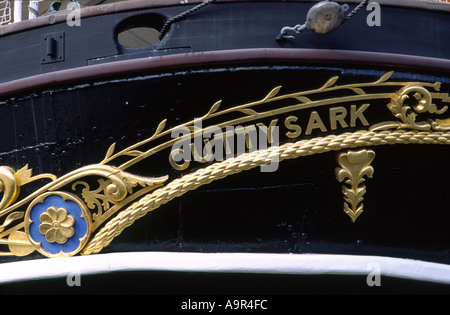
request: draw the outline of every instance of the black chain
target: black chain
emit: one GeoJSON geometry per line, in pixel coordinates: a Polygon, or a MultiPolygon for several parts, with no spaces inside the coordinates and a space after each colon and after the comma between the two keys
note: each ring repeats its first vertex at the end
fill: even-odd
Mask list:
{"type": "Polygon", "coordinates": [[[204,2],[180,14],[167,20],[160,32],[159,39],[161,40],[165,34],[166,34],[172,24],[188,16],[213,2],[215,2],[218,0],[208,0],[204,2]]]}

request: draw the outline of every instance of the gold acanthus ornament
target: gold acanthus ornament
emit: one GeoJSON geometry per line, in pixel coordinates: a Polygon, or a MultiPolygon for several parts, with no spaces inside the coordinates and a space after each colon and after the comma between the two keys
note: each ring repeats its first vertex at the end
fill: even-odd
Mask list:
{"type": "Polygon", "coordinates": [[[369,164],[375,159],[375,151],[363,149],[359,151],[349,151],[338,154],[338,162],[341,167],[336,169],[336,176],[339,182],[345,181],[342,190],[346,202],[344,204],[344,212],[349,215],[353,223],[360,216],[363,211],[364,206],[362,202],[364,198],[363,197],[366,192],[366,186],[362,184],[365,180],[365,177],[372,178],[374,171],[373,167],[369,164]]]}
{"type": "MultiPolygon", "coordinates": [[[[425,87],[415,84],[410,84],[403,87],[392,96],[390,102],[387,106],[394,116],[401,121],[397,121],[383,122],[372,126],[370,130],[375,131],[386,130],[394,128],[399,129],[426,130],[446,131],[450,130],[450,119],[440,120],[440,119],[424,121],[416,121],[418,114],[425,113],[441,115],[448,110],[448,106],[443,106],[440,110],[433,102],[433,95],[425,87]],[[408,105],[408,101],[412,101],[412,103],[408,105]]],[[[443,96],[442,99],[448,99],[448,94],[443,96]]],[[[436,84],[439,91],[440,85],[436,84]]]]}

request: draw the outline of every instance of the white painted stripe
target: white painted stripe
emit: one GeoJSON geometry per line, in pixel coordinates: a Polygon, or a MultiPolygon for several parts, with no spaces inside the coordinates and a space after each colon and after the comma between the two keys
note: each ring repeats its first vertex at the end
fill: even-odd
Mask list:
{"type": "Polygon", "coordinates": [[[123,253],[102,254],[64,258],[42,259],[0,264],[0,283],[63,277],[75,274],[85,275],[106,273],[118,271],[171,271],[194,272],[243,273],[318,275],[368,275],[374,270],[373,265],[378,268],[381,276],[386,276],[439,283],[450,284],[450,265],[409,259],[373,256],[336,255],[314,254],[260,254],[238,253],[187,253],[165,252],[131,252],[123,253]]]}

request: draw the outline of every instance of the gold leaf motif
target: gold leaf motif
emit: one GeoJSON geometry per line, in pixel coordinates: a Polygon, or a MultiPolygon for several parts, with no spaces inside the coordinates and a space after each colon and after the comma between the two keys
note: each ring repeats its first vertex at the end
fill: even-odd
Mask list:
{"type": "Polygon", "coordinates": [[[323,90],[334,85],[337,81],[339,78],[339,76],[334,76],[336,77],[333,77],[326,82],[319,90],[323,90]]]}
{"type": "Polygon", "coordinates": [[[251,109],[240,109],[239,111],[245,114],[249,115],[249,116],[258,114],[257,112],[251,109]]]}
{"type": "Polygon", "coordinates": [[[141,154],[145,154],[141,151],[137,150],[131,150],[133,151],[129,151],[125,153],[125,155],[130,156],[140,156],[141,154]]]}
{"type": "Polygon", "coordinates": [[[105,160],[109,158],[114,152],[116,143],[113,143],[109,148],[105,156],[105,160]]]}
{"type": "Polygon", "coordinates": [[[204,118],[208,117],[214,113],[218,110],[222,102],[222,100],[217,101],[212,107],[211,107],[209,111],[204,118]]]}
{"type": "Polygon", "coordinates": [[[0,232],[4,230],[6,226],[7,226],[14,221],[18,220],[23,218],[24,214],[23,212],[11,212],[6,218],[4,222],[0,227],[0,232]]]}
{"type": "Polygon", "coordinates": [[[168,119],[163,119],[165,120],[161,121],[156,130],[154,135],[152,136],[154,137],[158,135],[165,127],[167,120],[168,119]]]}
{"type": "Polygon", "coordinates": [[[276,87],[272,90],[269,93],[263,100],[264,101],[268,100],[268,99],[272,98],[278,94],[282,86],[278,86],[276,87]]]}
{"type": "Polygon", "coordinates": [[[32,176],[32,169],[29,169],[28,163],[27,165],[26,165],[15,173],[15,176],[18,181],[20,187],[21,183],[26,183],[32,176]]]}
{"type": "Polygon", "coordinates": [[[304,103],[308,103],[312,101],[307,97],[303,96],[296,96],[295,98],[300,101],[304,103]]]}
{"type": "Polygon", "coordinates": [[[349,89],[356,93],[356,94],[361,95],[366,95],[366,94],[361,88],[351,87],[349,89]]]}
{"type": "Polygon", "coordinates": [[[350,186],[343,186],[344,199],[346,202],[344,205],[344,211],[351,219],[353,223],[363,211],[363,197],[366,191],[366,187],[361,184],[365,181],[365,177],[372,178],[374,171],[373,167],[370,165],[375,156],[374,151],[364,149],[359,151],[348,151],[344,153],[340,153],[338,157],[338,162],[341,167],[336,169],[336,177],[340,183],[345,180],[345,184],[350,186]]]}
{"type": "Polygon", "coordinates": [[[392,74],[393,76],[394,71],[389,71],[391,72],[388,72],[382,75],[378,80],[373,83],[375,84],[379,84],[384,82],[391,78],[392,74]]]}

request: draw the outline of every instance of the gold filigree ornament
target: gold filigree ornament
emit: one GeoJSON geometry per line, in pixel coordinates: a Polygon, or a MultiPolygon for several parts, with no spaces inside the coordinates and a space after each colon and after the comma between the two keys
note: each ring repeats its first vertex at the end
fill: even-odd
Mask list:
{"type": "MultiPolygon", "coordinates": [[[[448,93],[440,93],[441,83],[389,81],[394,72],[387,72],[373,82],[337,85],[339,77],[334,76],[317,89],[285,94],[280,93],[282,86],[277,86],[258,101],[222,109],[222,101],[217,101],[202,118],[203,128],[196,128],[194,120],[166,130],[166,119],[162,120],[151,137],[116,152],[116,145],[112,144],[101,162],[77,169],[59,178],[51,174],[33,175],[28,165],[16,172],[9,167],[0,167],[0,220],[0,245],[7,245],[10,252],[0,252],[0,255],[24,256],[35,250],[48,257],[72,256],[78,254],[87,255],[99,252],[125,229],[146,214],[198,187],[241,172],[272,163],[275,156],[279,161],[328,152],[382,145],[413,144],[450,144],[450,119],[435,119],[434,115],[441,115],[447,111],[450,100],[448,93]],[[172,138],[172,134],[177,128],[185,127],[192,132],[186,136],[192,139],[209,128],[208,122],[213,118],[226,117],[215,126],[220,128],[235,126],[254,121],[258,126],[262,119],[273,117],[274,124],[286,114],[301,111],[310,111],[315,123],[321,128],[315,108],[342,105],[329,110],[335,122],[330,127],[333,133],[321,137],[293,140],[278,146],[272,146],[239,155],[211,164],[166,183],[168,176],[154,178],[128,173],[126,169],[163,150],[169,149],[181,138],[172,138]],[[379,122],[371,126],[363,115],[363,111],[369,108],[369,102],[385,100],[389,110],[399,121],[379,122]],[[20,187],[38,179],[51,181],[20,200],[20,187]],[[336,131],[338,124],[344,128],[357,128],[357,120],[361,121],[364,129],[340,133],[336,131]],[[427,121],[417,121],[418,114],[430,116],[427,121]],[[345,122],[345,106],[349,107],[350,115],[345,122]],[[72,220],[70,216],[74,219],[72,237],[70,226],[72,220]],[[336,93],[339,97],[330,98],[330,93],[336,93]],[[157,139],[157,144],[147,147],[157,139]],[[110,165],[117,162],[122,164],[116,166],[110,165]],[[357,108],[356,103],[365,103],[357,108]]],[[[338,178],[345,182],[346,211],[354,221],[362,212],[362,198],[365,192],[364,179],[373,175],[373,169],[370,164],[374,156],[373,151],[367,150],[341,153],[338,178]]]]}
{"type": "Polygon", "coordinates": [[[73,256],[80,252],[87,242],[92,233],[105,221],[127,204],[139,197],[162,185],[168,177],[150,178],[138,176],[119,170],[112,166],[96,164],[78,169],[59,178],[46,174],[31,178],[31,170],[26,167],[15,173],[12,169],[6,167],[0,168],[3,175],[0,179],[3,194],[2,204],[11,204],[0,210],[0,217],[7,216],[0,227],[0,244],[8,245],[10,252],[0,252],[1,256],[13,255],[18,256],[26,256],[35,250],[48,257],[56,257],[73,256]],[[52,179],[48,184],[22,199],[17,201],[19,187],[23,184],[39,179],[52,179]],[[100,177],[101,189],[91,194],[88,183],[79,179],[100,177]],[[85,187],[80,198],[75,192],[79,184],[85,187]],[[71,188],[74,193],[59,190],[71,188]],[[24,207],[28,207],[26,211],[16,211],[24,207]],[[105,202],[95,202],[96,198],[105,202]]]}
{"type": "MultiPolygon", "coordinates": [[[[450,130],[450,119],[440,120],[440,119],[424,121],[416,121],[418,114],[425,113],[441,115],[448,110],[448,106],[444,106],[439,110],[433,102],[433,95],[435,99],[440,98],[444,100],[448,100],[448,94],[432,93],[423,86],[418,84],[408,84],[393,95],[390,102],[387,106],[388,108],[396,118],[400,119],[400,121],[383,122],[372,126],[370,130],[376,131],[392,129],[392,128],[401,129],[426,130],[446,131],[450,130]],[[408,105],[408,103],[412,98],[413,100],[412,104],[408,105]]],[[[436,83],[434,86],[435,90],[440,90],[440,84],[436,83]]]]}

